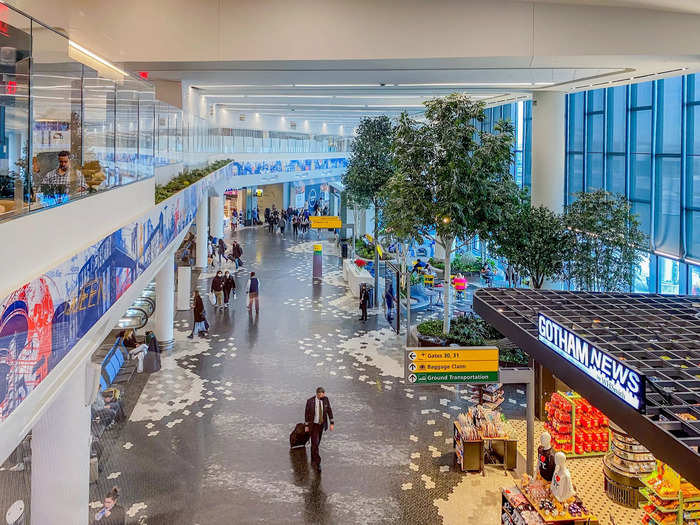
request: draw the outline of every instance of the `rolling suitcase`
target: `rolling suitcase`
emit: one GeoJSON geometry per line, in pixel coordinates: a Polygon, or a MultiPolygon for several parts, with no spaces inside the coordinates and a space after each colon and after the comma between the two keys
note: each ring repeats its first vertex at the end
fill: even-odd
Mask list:
{"type": "Polygon", "coordinates": [[[293,430],[290,435],[290,448],[297,448],[304,447],[310,438],[310,434],[307,432],[305,432],[305,428],[303,423],[298,423],[293,430]]]}

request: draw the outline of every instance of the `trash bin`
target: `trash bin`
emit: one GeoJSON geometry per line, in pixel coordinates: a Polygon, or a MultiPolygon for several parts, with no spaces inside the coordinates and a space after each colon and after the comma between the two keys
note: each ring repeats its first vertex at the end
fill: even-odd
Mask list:
{"type": "Polygon", "coordinates": [[[368,308],[374,308],[374,287],[372,286],[368,286],[368,308]]]}
{"type": "Polygon", "coordinates": [[[344,242],[341,246],[341,252],[343,260],[348,258],[348,244],[344,242]]]}

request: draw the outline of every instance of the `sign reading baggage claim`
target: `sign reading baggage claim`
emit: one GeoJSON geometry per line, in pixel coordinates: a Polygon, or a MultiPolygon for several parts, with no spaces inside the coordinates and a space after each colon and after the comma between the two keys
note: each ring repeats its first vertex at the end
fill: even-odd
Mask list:
{"type": "Polygon", "coordinates": [[[407,348],[405,359],[405,371],[407,382],[415,384],[452,383],[473,383],[477,384],[490,383],[497,383],[499,379],[498,347],[477,346],[475,347],[443,347],[429,348],[425,347],[407,348]]]}
{"type": "Polygon", "coordinates": [[[638,411],[644,413],[645,409],[645,376],[630,367],[623,362],[596,347],[592,344],[543,314],[539,312],[538,323],[539,340],[552,350],[573,364],[587,375],[638,411]]]}

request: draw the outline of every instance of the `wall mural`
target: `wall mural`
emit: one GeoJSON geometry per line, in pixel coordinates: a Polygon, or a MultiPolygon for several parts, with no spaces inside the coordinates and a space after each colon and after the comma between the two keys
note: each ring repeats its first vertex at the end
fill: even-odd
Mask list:
{"type": "Polygon", "coordinates": [[[348,162],[347,158],[342,157],[340,158],[289,160],[279,160],[249,161],[233,162],[234,175],[244,175],[293,172],[298,172],[327,169],[347,168],[348,162]]]}
{"type": "MultiPolygon", "coordinates": [[[[0,302],[0,421],[4,421],[67,354],[158,256],[194,219],[199,199],[224,178],[251,173],[252,168],[258,170],[267,162],[232,162],[163,202],[142,218],[123,227],[62,264],[12,292],[0,302]]],[[[286,171],[317,169],[347,165],[346,159],[310,159],[274,162],[269,165],[284,167],[286,171]]]]}

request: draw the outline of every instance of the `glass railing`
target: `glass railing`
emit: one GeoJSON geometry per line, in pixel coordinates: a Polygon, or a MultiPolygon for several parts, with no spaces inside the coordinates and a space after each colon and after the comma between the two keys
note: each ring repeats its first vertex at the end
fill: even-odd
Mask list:
{"type": "Polygon", "coordinates": [[[0,141],[0,221],[42,208],[59,205],[74,199],[152,176],[154,172],[155,91],[152,85],[133,77],[57,32],[3,4],[0,9],[0,26],[3,39],[0,55],[0,141]]]}

